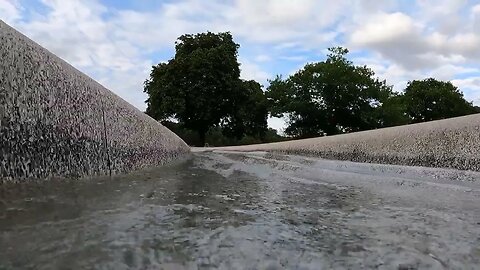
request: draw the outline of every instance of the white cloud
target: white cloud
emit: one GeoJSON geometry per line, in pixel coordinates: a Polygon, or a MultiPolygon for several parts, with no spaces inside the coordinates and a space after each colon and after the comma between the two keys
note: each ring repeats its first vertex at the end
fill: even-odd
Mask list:
{"type": "Polygon", "coordinates": [[[345,11],[345,7],[348,5],[347,1],[338,2],[334,4],[320,5],[314,0],[300,0],[296,1],[282,0],[266,0],[262,1],[252,0],[236,0],[231,8],[227,9],[224,22],[234,34],[241,36],[250,41],[256,42],[273,43],[294,41],[300,39],[310,38],[322,34],[322,30],[334,24],[345,11]]]}
{"type": "MultiPolygon", "coordinates": [[[[365,23],[358,23],[349,35],[349,42],[355,49],[362,49],[373,50],[380,53],[384,58],[410,69],[430,69],[442,65],[455,64],[480,60],[480,51],[477,49],[480,45],[480,34],[474,32],[470,27],[471,23],[464,23],[468,27],[456,28],[457,32],[442,31],[439,27],[435,28],[435,22],[419,21],[409,15],[397,12],[388,14],[380,13],[367,19],[365,23]]],[[[442,14],[448,10],[443,7],[432,13],[442,14]]],[[[437,18],[436,15],[431,15],[432,18],[437,18]]]]}
{"type": "Polygon", "coordinates": [[[268,120],[268,126],[277,130],[280,135],[284,135],[284,131],[287,126],[286,124],[286,120],[284,118],[270,117],[268,120]]]}
{"type": "Polygon", "coordinates": [[[425,41],[423,43],[421,34],[423,26],[415,23],[413,18],[403,13],[396,12],[388,14],[380,13],[373,15],[363,23],[360,23],[353,27],[348,39],[350,47],[357,49],[372,50],[381,54],[382,57],[409,69],[421,69],[432,64],[428,61],[419,60],[419,55],[428,52],[425,41]]]}
{"type": "Polygon", "coordinates": [[[464,94],[466,99],[470,101],[473,101],[474,104],[480,106],[480,77],[470,77],[472,78],[460,79],[455,79],[451,81],[451,82],[461,90],[462,90],[464,94]]]}
{"type": "Polygon", "coordinates": [[[466,94],[465,97],[470,101],[476,98],[475,93],[477,91],[480,98],[480,88],[476,87],[475,81],[465,80],[455,80],[456,77],[463,74],[480,74],[480,68],[467,67],[459,65],[451,64],[440,65],[440,66],[425,71],[408,69],[400,65],[383,60],[379,55],[373,55],[366,58],[354,58],[353,60],[354,64],[361,65],[366,65],[372,69],[379,78],[387,80],[387,84],[392,85],[395,91],[400,92],[404,90],[408,82],[414,80],[419,80],[432,77],[440,80],[456,82],[460,82],[462,86],[458,85],[462,91],[467,90],[472,94],[466,94]]]}
{"type": "Polygon", "coordinates": [[[21,8],[19,3],[15,0],[0,0],[0,19],[4,20],[6,23],[11,24],[20,18],[20,10],[21,8]]]}
{"type": "Polygon", "coordinates": [[[476,14],[480,13],[480,4],[478,4],[473,7],[472,8],[472,13],[476,14]]]}
{"type": "Polygon", "coordinates": [[[470,68],[456,65],[446,64],[448,65],[443,65],[435,69],[434,69],[428,73],[428,77],[432,77],[437,79],[442,80],[448,81],[453,79],[457,75],[468,73],[480,72],[480,70],[475,68],[470,68]]]}
{"type": "Polygon", "coordinates": [[[114,40],[109,36],[110,30],[110,26],[102,20],[102,16],[106,9],[102,6],[93,1],[54,1],[46,0],[42,2],[49,8],[50,12],[37,20],[31,22],[19,23],[19,27],[30,37],[59,56],[65,59],[78,68],[91,67],[102,67],[112,69],[122,69],[132,55],[126,53],[133,53],[130,47],[125,43],[120,40],[114,40]]]}
{"type": "Polygon", "coordinates": [[[170,13],[176,14],[176,12],[166,11],[157,13],[155,12],[144,13],[135,11],[119,11],[110,23],[115,26],[113,35],[117,38],[123,39],[135,44],[149,51],[163,49],[168,46],[173,46],[176,38],[183,34],[200,31],[199,25],[192,22],[186,21],[176,17],[171,17],[170,13]]]}
{"type": "Polygon", "coordinates": [[[260,54],[262,55],[257,55],[254,59],[255,62],[267,62],[271,61],[271,57],[270,56],[265,54],[260,54]]]}
{"type": "Polygon", "coordinates": [[[246,59],[239,58],[239,63],[240,61],[241,78],[247,80],[255,80],[262,84],[266,84],[267,80],[271,78],[271,74],[268,73],[263,70],[262,69],[259,65],[246,59]]]}
{"type": "Polygon", "coordinates": [[[461,13],[466,6],[468,2],[467,0],[419,0],[416,4],[417,15],[415,14],[418,20],[425,24],[430,26],[430,28],[435,28],[435,31],[445,34],[450,35],[454,34],[464,27],[465,22],[461,13]]]}
{"type": "Polygon", "coordinates": [[[142,91],[144,81],[147,77],[152,64],[150,60],[143,57],[140,48],[131,40],[123,38],[117,33],[122,30],[102,17],[108,13],[107,8],[95,1],[75,1],[45,0],[41,1],[49,11],[45,14],[39,15],[32,21],[27,20],[15,22],[14,25],[28,36],[60,57],[98,81],[140,109],[145,110],[144,102],[146,98],[142,91]]]}
{"type": "Polygon", "coordinates": [[[306,56],[302,55],[288,55],[286,56],[281,56],[277,59],[288,61],[297,62],[301,62],[299,61],[305,62],[306,60],[306,56]]]}
{"type": "Polygon", "coordinates": [[[364,24],[359,26],[351,35],[351,41],[356,44],[361,45],[371,45],[397,42],[402,39],[408,38],[416,32],[418,31],[413,19],[402,13],[398,12],[389,14],[381,13],[374,16],[364,24]]]}
{"type": "Polygon", "coordinates": [[[150,74],[152,63],[147,61],[141,64],[146,68],[133,69],[129,70],[121,70],[107,73],[100,76],[98,80],[103,85],[109,89],[111,89],[120,96],[144,112],[146,108],[145,100],[147,99],[147,95],[143,91],[143,84],[145,80],[150,74]]]}

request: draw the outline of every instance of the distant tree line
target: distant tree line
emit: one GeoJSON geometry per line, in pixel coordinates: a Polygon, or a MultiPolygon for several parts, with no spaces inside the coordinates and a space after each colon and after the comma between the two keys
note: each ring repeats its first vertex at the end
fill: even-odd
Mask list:
{"type": "Polygon", "coordinates": [[[340,47],[330,48],[330,53],[325,61],[306,64],[303,68],[287,78],[277,77],[269,82],[269,86],[263,91],[262,87],[257,81],[240,79],[240,65],[238,61],[238,51],[239,45],[234,42],[231,34],[227,32],[217,34],[208,32],[192,35],[181,35],[175,45],[176,55],[166,63],[160,63],[152,68],[150,76],[145,83],[144,90],[148,95],[146,113],[164,124],[191,145],[202,146],[206,144],[214,146],[246,144],[281,141],[293,138],[304,138],[344,133],[435,120],[480,112],[480,108],[474,106],[465,100],[461,91],[450,82],[439,81],[432,78],[410,81],[403,93],[395,93],[385,80],[379,80],[368,66],[357,66],[347,59],[348,50],[340,47]],[[268,115],[287,118],[286,138],[278,135],[276,130],[267,128],[267,119],[268,115]]]}

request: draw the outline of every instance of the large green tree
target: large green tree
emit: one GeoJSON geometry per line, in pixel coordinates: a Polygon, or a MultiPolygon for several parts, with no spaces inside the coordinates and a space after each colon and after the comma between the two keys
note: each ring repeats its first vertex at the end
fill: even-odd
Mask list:
{"type": "Polygon", "coordinates": [[[238,87],[239,89],[234,94],[231,104],[231,113],[226,117],[225,117],[223,122],[224,134],[232,138],[239,140],[245,135],[263,140],[268,129],[267,121],[268,113],[268,106],[266,97],[260,84],[253,80],[240,80],[238,87]]]}
{"type": "Polygon", "coordinates": [[[285,79],[278,77],[270,82],[267,93],[271,108],[272,116],[286,116],[288,120],[286,130],[287,134],[298,137],[310,137],[371,129],[388,125],[383,118],[384,110],[382,109],[383,105],[393,94],[390,86],[374,77],[374,72],[365,66],[356,66],[345,58],[349,50],[339,47],[329,49],[330,53],[325,61],[316,63],[308,64],[302,69],[285,79]]]}
{"type": "Polygon", "coordinates": [[[465,100],[461,91],[450,82],[440,81],[432,78],[421,80],[415,80],[408,83],[402,98],[405,106],[406,113],[410,118],[413,123],[442,119],[476,113],[477,109],[472,104],[465,100]]]}
{"type": "MultiPolygon", "coordinates": [[[[228,119],[235,119],[235,123],[245,122],[253,117],[247,114],[246,118],[236,119],[238,112],[246,110],[238,107],[245,104],[238,99],[250,99],[250,92],[254,91],[253,95],[259,94],[258,89],[252,90],[248,87],[249,82],[241,82],[240,77],[240,71],[237,57],[239,45],[234,42],[231,33],[217,33],[206,32],[193,35],[183,35],[179,37],[175,47],[176,51],[174,58],[165,63],[161,63],[153,67],[150,78],[146,80],[144,90],[148,94],[147,105],[147,114],[158,120],[163,121],[170,119],[176,119],[183,128],[197,132],[200,138],[200,144],[204,144],[206,134],[210,128],[221,125],[221,121],[228,119]]],[[[246,127],[240,131],[245,132],[246,127]]],[[[235,133],[235,136],[242,136],[235,133]]]]}

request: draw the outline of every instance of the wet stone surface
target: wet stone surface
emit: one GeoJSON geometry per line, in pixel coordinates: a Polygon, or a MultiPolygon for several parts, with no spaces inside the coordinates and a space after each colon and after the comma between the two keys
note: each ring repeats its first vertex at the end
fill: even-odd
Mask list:
{"type": "Polygon", "coordinates": [[[30,178],[42,179],[52,177],[76,177],[118,174],[152,166],[157,166],[181,159],[189,154],[190,149],[178,136],[104,87],[6,24],[0,19],[0,182],[26,181],[30,178]]]}
{"type": "Polygon", "coordinates": [[[330,163],[308,158],[266,154],[196,153],[192,160],[181,164],[120,176],[78,180],[55,180],[39,183],[7,184],[0,187],[0,269],[303,269],[473,269],[480,264],[480,221],[478,180],[474,174],[452,183],[452,171],[448,175],[448,185],[439,177],[423,176],[413,177],[406,166],[402,170],[382,165],[367,167],[346,162],[330,163]]]}

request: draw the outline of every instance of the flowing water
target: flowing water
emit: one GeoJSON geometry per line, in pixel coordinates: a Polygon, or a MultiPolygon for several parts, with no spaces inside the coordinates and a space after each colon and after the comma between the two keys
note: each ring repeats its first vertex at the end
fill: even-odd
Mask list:
{"type": "Polygon", "coordinates": [[[471,172],[332,161],[266,153],[198,152],[189,160],[178,164],[119,176],[77,180],[54,180],[22,184],[7,184],[0,187],[0,269],[289,269],[477,269],[480,261],[480,174],[471,172]]]}

